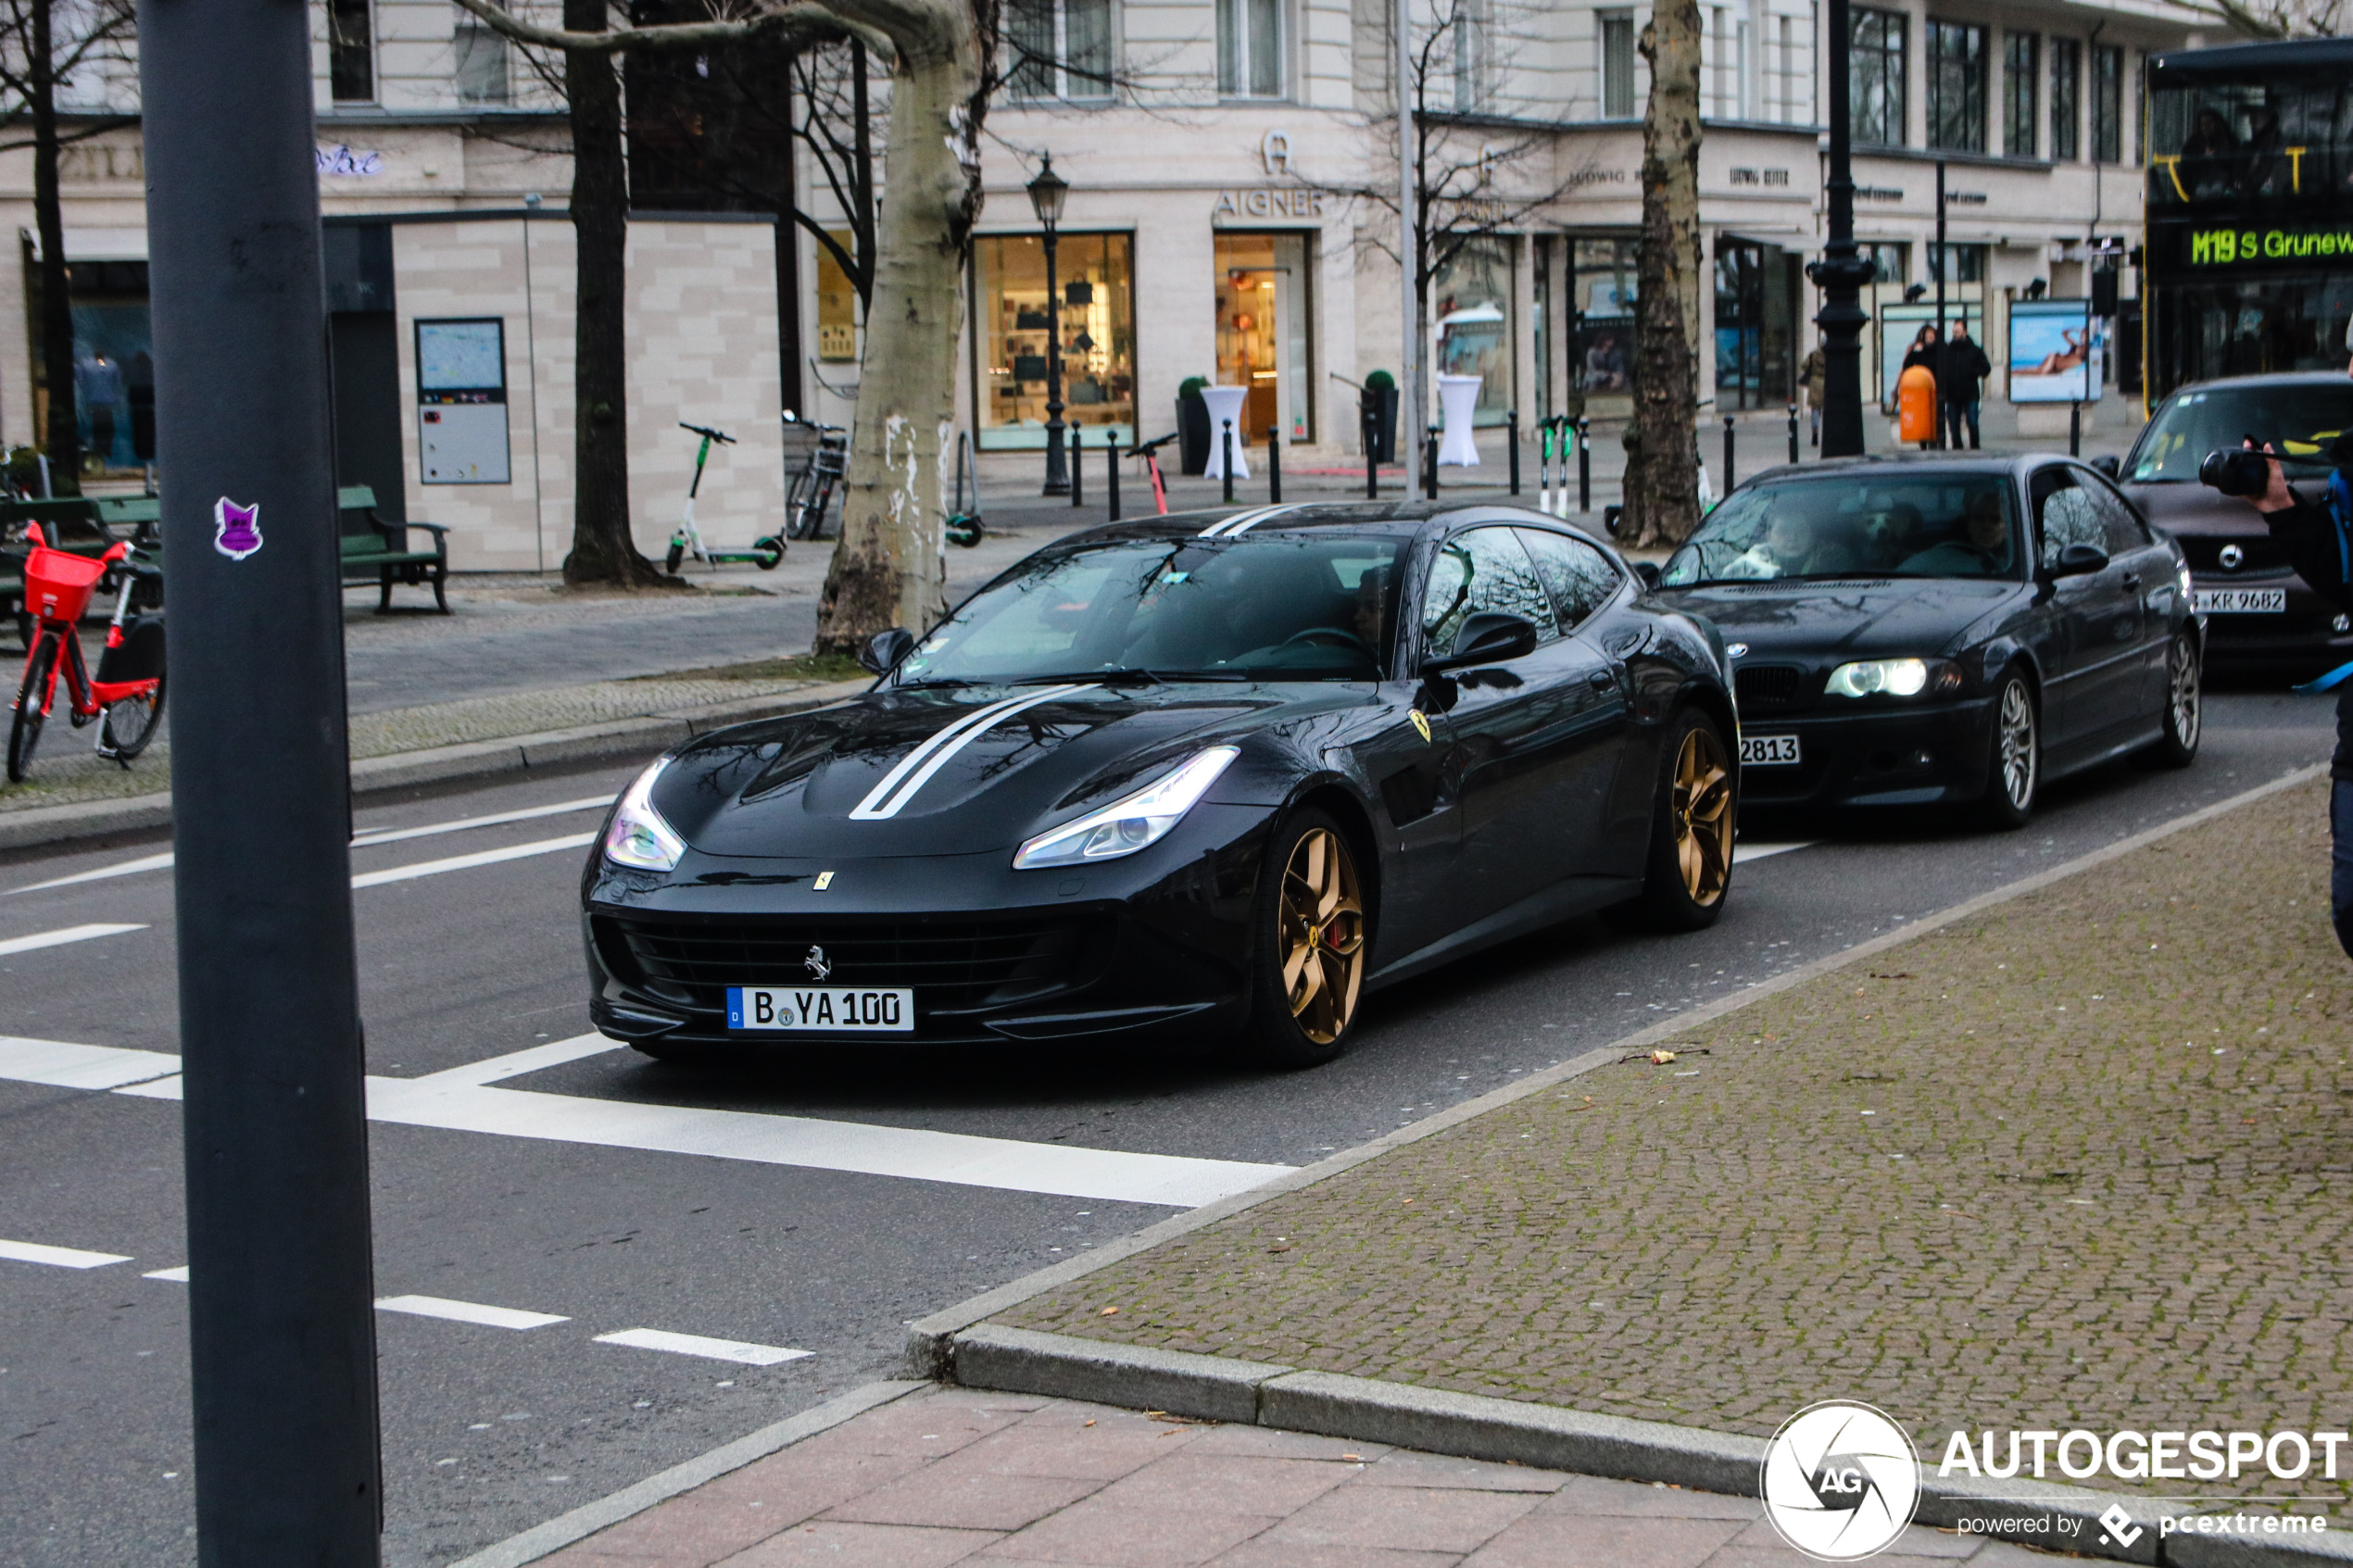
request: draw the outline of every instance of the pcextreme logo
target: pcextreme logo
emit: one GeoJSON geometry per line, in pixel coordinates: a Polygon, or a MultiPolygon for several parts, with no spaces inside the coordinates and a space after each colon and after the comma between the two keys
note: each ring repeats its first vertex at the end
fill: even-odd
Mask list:
{"type": "Polygon", "coordinates": [[[1919,1466],[1909,1436],[1887,1414],[1867,1404],[1836,1400],[1819,1402],[1796,1412],[1772,1437],[1760,1470],[1760,1495],[1768,1517],[1788,1544],[1810,1558],[1828,1562],[1847,1562],[1872,1556],[1892,1545],[1911,1522],[1919,1496],[1919,1466]]]}

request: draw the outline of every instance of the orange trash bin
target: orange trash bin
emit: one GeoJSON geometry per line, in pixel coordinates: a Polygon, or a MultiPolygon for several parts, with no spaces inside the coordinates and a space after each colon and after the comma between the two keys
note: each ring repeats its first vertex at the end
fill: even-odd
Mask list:
{"type": "Polygon", "coordinates": [[[1906,443],[1933,443],[1937,438],[1937,387],[1934,373],[1924,366],[1916,365],[1901,373],[1898,389],[1900,439],[1906,443]]]}

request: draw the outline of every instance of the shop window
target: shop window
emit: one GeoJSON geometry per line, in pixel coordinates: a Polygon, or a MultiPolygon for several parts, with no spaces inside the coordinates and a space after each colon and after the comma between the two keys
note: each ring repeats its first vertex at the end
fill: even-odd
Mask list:
{"type": "Polygon", "coordinates": [[[1270,429],[1282,428],[1291,442],[1311,442],[1314,431],[1313,309],[1309,240],[1304,234],[1219,233],[1214,245],[1216,272],[1216,384],[1248,387],[1239,436],[1256,445],[1270,429]]]}
{"type": "Polygon", "coordinates": [[[1514,318],[1516,243],[1508,237],[1471,239],[1434,273],[1429,298],[1436,347],[1431,362],[1437,373],[1480,376],[1482,383],[1476,405],[1476,424],[1501,425],[1514,405],[1516,326],[1514,318]]]}
{"type": "Polygon", "coordinates": [[[328,0],[327,12],[331,98],[335,103],[366,103],[374,101],[375,90],[372,64],[372,21],[369,0],[328,0]]]}
{"type": "Polygon", "coordinates": [[[2006,36],[2004,91],[2004,153],[2009,157],[2028,158],[2038,156],[2039,37],[2032,32],[2012,32],[2006,36]]]}
{"type": "Polygon", "coordinates": [[[1908,19],[1902,13],[1857,7],[1852,15],[1850,58],[1850,107],[1852,137],[1857,144],[1901,146],[1906,139],[1906,63],[1908,19]]]}
{"type": "Polygon", "coordinates": [[[1567,338],[1572,397],[1626,397],[1632,392],[1634,309],[1637,292],[1639,241],[1632,238],[1579,236],[1573,241],[1568,282],[1573,330],[1567,338]]]}
{"type": "Polygon", "coordinates": [[[1008,76],[1008,94],[1015,101],[1065,100],[1078,102],[1109,100],[1114,94],[1114,27],[1111,0],[1012,0],[1007,10],[1009,37],[1013,55],[1008,76]]]}
{"type": "Polygon", "coordinates": [[[1985,148],[1986,30],[1981,26],[1931,20],[1926,28],[1929,146],[1943,150],[1982,152],[1985,148]]]}
{"type": "Polygon", "coordinates": [[[1931,242],[1927,245],[1928,281],[1932,284],[1941,271],[1946,284],[1981,283],[1985,281],[1988,247],[1982,244],[1955,244],[1940,246],[1931,242]]]}
{"type": "MultiPolygon", "coordinates": [[[[1089,446],[1101,447],[1108,431],[1131,445],[1136,433],[1132,234],[1063,232],[1059,237],[1056,258],[1063,419],[1089,446]]],[[[974,312],[979,444],[989,450],[1042,446],[1045,436],[1050,319],[1044,245],[1038,235],[996,235],[975,239],[974,312]]]]}
{"type": "MultiPolygon", "coordinates": [[[[857,362],[860,358],[858,340],[858,298],[854,284],[832,250],[822,245],[816,246],[817,311],[817,358],[825,363],[857,362]]],[[[830,238],[845,251],[852,250],[856,242],[851,232],[846,228],[827,230],[830,238]]]]}
{"type": "Polygon", "coordinates": [[[1217,0],[1219,91],[1222,96],[1279,98],[1286,93],[1285,47],[1283,0],[1217,0]]]}
{"type": "MultiPolygon", "coordinates": [[[[74,261],[67,269],[75,358],[71,372],[76,418],[85,476],[138,470],[145,460],[138,448],[142,433],[151,451],[154,383],[147,263],[141,261],[74,261]]],[[[37,429],[46,431],[49,378],[37,332],[33,336],[37,429]]],[[[37,268],[27,267],[29,307],[38,313],[37,268]]]]}
{"type": "Polygon", "coordinates": [[[1792,395],[1792,349],[1799,257],[1777,245],[1726,237],[1718,241],[1714,296],[1717,400],[1720,409],[1781,406],[1792,395]]]}
{"type": "Polygon", "coordinates": [[[1602,112],[1605,119],[1631,119],[1635,113],[1635,29],[1631,11],[1604,11],[1599,14],[1602,112]]]}
{"type": "MultiPolygon", "coordinates": [[[[456,91],[460,101],[469,104],[505,104],[511,100],[511,82],[506,37],[468,12],[459,11],[453,37],[456,91]]],[[[503,0],[493,0],[503,8],[503,0]]]]}
{"type": "Polygon", "coordinates": [[[2076,39],[2053,37],[2050,41],[2050,156],[2054,161],[2072,161],[2080,156],[2082,42],[2076,39]]]}
{"type": "Polygon", "coordinates": [[[1872,261],[1875,268],[1875,283],[1903,286],[1910,281],[1908,260],[1909,244],[1902,242],[1867,242],[1858,245],[1858,252],[1865,257],[1872,261]]]}
{"type": "Polygon", "coordinates": [[[2120,46],[2095,45],[2093,50],[2093,160],[2111,164],[2122,162],[2122,103],[2123,51],[2120,46]]]}

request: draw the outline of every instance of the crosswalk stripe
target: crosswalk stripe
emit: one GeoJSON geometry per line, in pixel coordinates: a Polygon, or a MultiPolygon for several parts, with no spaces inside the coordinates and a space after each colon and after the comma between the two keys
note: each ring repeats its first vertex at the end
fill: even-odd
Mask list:
{"type": "Polygon", "coordinates": [[[187,1283],[189,1279],[189,1265],[183,1264],[175,1267],[144,1273],[142,1278],[167,1282],[187,1283]]]}
{"type": "Polygon", "coordinates": [[[0,1239],[0,1259],[78,1270],[97,1268],[130,1261],[129,1255],[118,1255],[37,1244],[0,1239]]]}
{"type": "Polygon", "coordinates": [[[513,1330],[527,1330],[570,1321],[566,1316],[520,1311],[471,1302],[418,1295],[406,1295],[377,1299],[377,1310],[513,1330]]]}
{"type": "Polygon", "coordinates": [[[110,1089],[178,1073],[181,1059],[171,1054],[0,1035],[0,1078],[46,1085],[95,1091],[110,1089]]]}
{"type": "Polygon", "coordinates": [[[812,1351],[728,1340],[643,1328],[635,1328],[595,1336],[595,1342],[704,1358],[756,1366],[765,1366],[812,1356],[812,1351]]]}
{"type": "Polygon", "coordinates": [[[593,832],[540,841],[353,875],[350,884],[356,890],[585,847],[595,842],[598,834],[593,832]]]}
{"type": "Polygon", "coordinates": [[[0,956],[21,953],[114,935],[147,929],[145,924],[89,923],[49,932],[0,940],[0,956]]]}
{"type": "Polygon", "coordinates": [[[1732,862],[1737,865],[1813,847],[1814,841],[1758,843],[1743,842],[1736,843],[1732,862]]]}

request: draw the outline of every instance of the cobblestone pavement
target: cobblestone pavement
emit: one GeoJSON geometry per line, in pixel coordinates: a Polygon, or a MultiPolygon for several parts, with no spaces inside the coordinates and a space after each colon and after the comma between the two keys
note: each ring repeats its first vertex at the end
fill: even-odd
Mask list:
{"type": "MultiPolygon", "coordinates": [[[[1750,1499],[1457,1459],[1259,1428],[1187,1423],[1077,1402],[941,1390],[915,1393],[790,1447],[541,1560],[545,1567],[774,1568],[807,1562],[862,1568],[928,1568],[963,1562],[1085,1564],[1099,1568],[1809,1568],[1809,1561],[1782,1544],[1750,1499]]],[[[2023,1548],[1913,1526],[1881,1559],[1893,1568],[1928,1568],[1929,1559],[2007,1568],[2053,1560],[2023,1548]]]]}
{"type": "MultiPolygon", "coordinates": [[[[2328,934],[2323,785],[2296,787],[1693,1029],[1672,1062],[1609,1065],[1077,1281],[999,1320],[1023,1327],[1240,1358],[1764,1436],[1812,1399],[1860,1398],[1894,1413],[1933,1459],[1954,1429],[2343,1430],[2353,1388],[2353,971],[2328,934]]],[[[2224,1488],[2342,1497],[2347,1483],[2272,1482],[2257,1468],[2224,1488]]]]}

